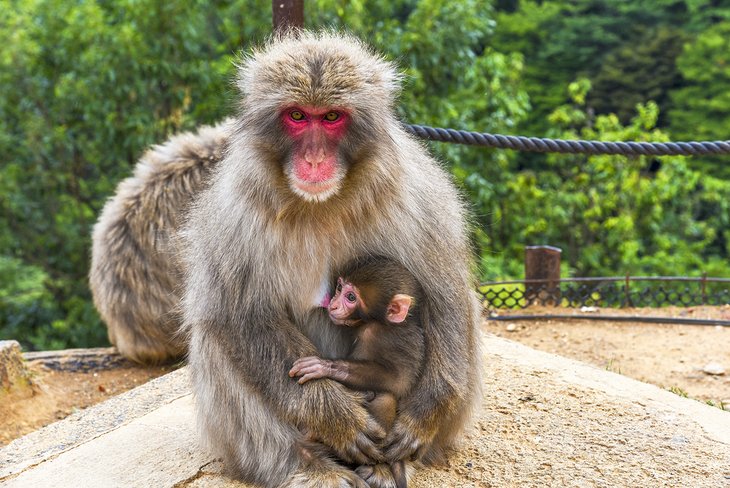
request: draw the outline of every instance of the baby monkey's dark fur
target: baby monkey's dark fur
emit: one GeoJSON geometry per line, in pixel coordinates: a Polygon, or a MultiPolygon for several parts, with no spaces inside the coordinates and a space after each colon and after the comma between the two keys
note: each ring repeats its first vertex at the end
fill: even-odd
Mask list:
{"type": "MultiPolygon", "coordinates": [[[[358,391],[370,392],[367,409],[386,431],[390,430],[396,417],[398,400],[410,392],[423,365],[425,344],[418,305],[423,295],[421,287],[416,279],[405,267],[393,260],[385,257],[376,256],[357,259],[339,274],[341,279],[357,288],[364,306],[359,305],[351,314],[348,326],[352,327],[353,337],[352,348],[346,358],[330,360],[313,357],[302,358],[295,363],[290,375],[302,376],[306,372],[313,374],[313,378],[330,378],[358,391]],[[392,300],[399,295],[406,295],[412,298],[406,319],[400,323],[392,323],[386,316],[392,300]]],[[[407,488],[405,464],[399,460],[390,466],[397,488],[407,488]]],[[[374,466],[362,466],[356,470],[366,481],[372,473],[374,466]]]]}

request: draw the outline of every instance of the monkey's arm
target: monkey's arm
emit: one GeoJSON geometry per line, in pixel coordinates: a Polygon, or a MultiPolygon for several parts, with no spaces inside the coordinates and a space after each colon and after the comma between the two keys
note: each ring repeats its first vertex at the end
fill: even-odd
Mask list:
{"type": "Polygon", "coordinates": [[[463,419],[458,419],[469,409],[470,397],[474,396],[473,383],[468,377],[475,374],[467,370],[475,367],[472,360],[473,351],[464,342],[461,337],[452,337],[444,328],[459,322],[464,326],[471,313],[460,319],[455,316],[439,317],[432,312],[423,314],[429,316],[427,330],[427,348],[433,352],[426,356],[418,381],[399,402],[399,414],[384,443],[384,453],[388,461],[420,459],[430,451],[433,454],[445,440],[436,438],[445,435],[450,438],[454,437],[462,427],[463,419]],[[451,433],[447,426],[454,424],[451,433]]]}
{"type": "MultiPolygon", "coordinates": [[[[415,194],[419,202],[408,208],[421,209],[416,216],[400,220],[418,222],[418,227],[410,227],[404,232],[412,236],[405,249],[397,249],[394,253],[421,283],[424,295],[421,305],[421,323],[426,343],[424,362],[416,383],[399,401],[399,415],[385,442],[385,457],[389,462],[426,456],[426,461],[439,456],[444,447],[450,444],[463,427],[479,394],[477,377],[479,373],[478,328],[481,322],[478,303],[473,290],[474,284],[470,269],[471,255],[464,221],[459,218],[464,211],[448,189],[430,191],[421,187],[415,194]]],[[[425,181],[438,181],[442,179],[434,175],[425,181]]]]}
{"type": "Polygon", "coordinates": [[[299,357],[316,353],[315,345],[291,322],[286,313],[271,306],[264,308],[260,302],[258,308],[237,305],[233,314],[224,314],[219,311],[218,317],[205,324],[193,324],[192,328],[190,361],[200,370],[208,371],[206,382],[213,381],[219,389],[254,390],[279,416],[300,429],[308,432],[330,447],[345,461],[358,463],[368,463],[382,458],[375,443],[386,434],[361,404],[357,396],[335,381],[325,380],[301,386],[287,376],[288,366],[299,357]],[[210,364],[211,358],[216,358],[217,364],[210,364]]]}
{"type": "Polygon", "coordinates": [[[290,377],[300,377],[298,383],[303,384],[312,379],[327,378],[337,381],[352,389],[360,391],[369,391],[386,392],[397,394],[399,389],[399,376],[393,371],[374,361],[354,360],[328,360],[313,356],[297,359],[289,373],[290,377]]]}

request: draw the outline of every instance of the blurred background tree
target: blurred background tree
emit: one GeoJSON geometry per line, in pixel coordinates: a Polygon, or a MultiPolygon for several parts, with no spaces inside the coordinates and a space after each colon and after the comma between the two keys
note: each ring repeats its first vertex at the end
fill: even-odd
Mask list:
{"type": "Polygon", "coordinates": [[[88,346],[104,343],[106,334],[92,304],[86,278],[90,257],[90,231],[100,210],[120,179],[127,175],[145,147],[164,140],[170,133],[218,120],[227,113],[232,96],[229,86],[235,52],[252,39],[264,37],[269,31],[271,2],[172,2],[141,0],[70,2],[62,0],[0,1],[0,134],[0,257],[0,337],[20,338],[26,348],[55,348],[65,346],[88,346]]]}
{"type": "MultiPolygon", "coordinates": [[[[236,95],[231,82],[237,53],[263,41],[272,29],[270,0],[188,1],[134,0],[72,2],[57,0],[0,0],[0,295],[0,338],[19,338],[27,350],[105,345],[107,335],[92,305],[87,283],[91,229],[103,204],[149,144],[161,142],[172,133],[219,120],[231,112],[236,95]]],[[[643,0],[632,2],[601,0],[311,0],[305,6],[307,27],[348,29],[398,63],[406,74],[399,115],[407,122],[502,133],[611,140],[728,139],[730,132],[730,9],[713,0],[643,0]]],[[[524,244],[551,244],[563,247],[568,270],[575,275],[630,273],[729,275],[730,177],[728,158],[627,158],[616,156],[538,155],[433,143],[430,148],[447,164],[470,201],[474,215],[474,242],[483,279],[521,277],[524,244]]]]}

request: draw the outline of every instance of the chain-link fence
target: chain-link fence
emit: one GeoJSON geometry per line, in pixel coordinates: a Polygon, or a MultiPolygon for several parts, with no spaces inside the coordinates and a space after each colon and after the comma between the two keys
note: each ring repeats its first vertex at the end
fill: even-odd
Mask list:
{"type": "Polygon", "coordinates": [[[730,278],[689,277],[626,277],[571,278],[554,280],[530,280],[489,282],[481,284],[478,289],[483,299],[484,306],[490,309],[525,308],[531,305],[541,305],[571,307],[589,306],[622,308],[629,307],[658,307],[672,305],[678,306],[719,305],[730,304],[730,278]]]}

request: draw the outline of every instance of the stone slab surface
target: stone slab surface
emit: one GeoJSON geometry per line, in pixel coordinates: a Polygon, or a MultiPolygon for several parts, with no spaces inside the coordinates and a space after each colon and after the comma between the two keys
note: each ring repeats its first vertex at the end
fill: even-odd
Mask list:
{"type": "MultiPolygon", "coordinates": [[[[730,413],[583,363],[534,350],[507,340],[484,335],[483,399],[472,429],[451,457],[449,467],[422,469],[409,484],[412,488],[435,487],[730,487],[730,413]]],[[[221,465],[199,447],[196,438],[186,369],[182,369],[11,443],[0,451],[0,485],[4,487],[241,487],[248,486],[220,476],[221,465]]]]}
{"type": "MultiPolygon", "coordinates": [[[[0,483],[36,465],[41,465],[67,451],[74,449],[123,426],[136,419],[161,407],[168,408],[170,403],[179,398],[190,395],[188,370],[182,369],[170,373],[101,403],[75,413],[62,420],[14,441],[0,450],[0,483]]],[[[145,448],[142,442],[138,448],[145,448]]]]}
{"type": "Polygon", "coordinates": [[[119,367],[132,366],[134,363],[122,356],[115,347],[99,348],[71,349],[33,352],[28,352],[23,354],[24,359],[31,365],[38,364],[42,365],[46,368],[58,371],[92,371],[100,369],[109,369],[119,367]]]}

